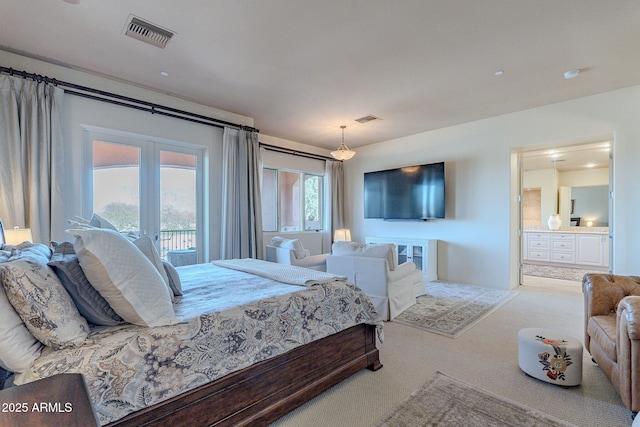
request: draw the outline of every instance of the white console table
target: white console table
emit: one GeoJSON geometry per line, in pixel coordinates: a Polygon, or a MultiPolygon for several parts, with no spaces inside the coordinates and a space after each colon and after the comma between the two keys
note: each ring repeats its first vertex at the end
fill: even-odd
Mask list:
{"type": "Polygon", "coordinates": [[[427,281],[434,281],[438,279],[437,272],[437,240],[421,240],[385,237],[365,237],[365,243],[390,243],[395,245],[398,259],[398,265],[408,261],[413,261],[418,269],[423,271],[423,275],[427,281]]]}

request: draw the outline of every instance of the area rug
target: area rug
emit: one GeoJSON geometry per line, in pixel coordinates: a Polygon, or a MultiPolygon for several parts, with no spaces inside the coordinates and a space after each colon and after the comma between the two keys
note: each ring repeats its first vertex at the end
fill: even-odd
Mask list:
{"type": "Polygon", "coordinates": [[[401,403],[376,423],[375,427],[451,426],[479,427],[498,426],[512,426],[516,427],[531,426],[557,426],[576,427],[574,425],[518,403],[460,381],[438,372],[435,377],[401,403]]]}
{"type": "Polygon", "coordinates": [[[589,272],[594,272],[589,270],[565,267],[552,266],[532,264],[523,264],[522,271],[524,275],[557,279],[575,281],[581,282],[584,275],[589,272]]]}
{"type": "Polygon", "coordinates": [[[438,282],[430,282],[426,284],[427,294],[417,298],[417,303],[396,317],[392,321],[452,338],[458,337],[502,305],[517,295],[517,291],[506,290],[477,286],[438,282]]]}

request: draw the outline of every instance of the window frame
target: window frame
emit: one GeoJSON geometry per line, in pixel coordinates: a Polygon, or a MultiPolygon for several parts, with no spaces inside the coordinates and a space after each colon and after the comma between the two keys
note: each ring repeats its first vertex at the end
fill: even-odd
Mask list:
{"type": "Polygon", "coordinates": [[[205,186],[208,151],[206,146],[156,137],[90,126],[82,126],[82,191],[81,216],[88,219],[93,213],[94,200],[93,191],[94,187],[93,176],[93,142],[98,141],[135,147],[140,150],[140,170],[139,175],[140,197],[140,233],[151,236],[159,251],[159,239],[154,238],[160,233],[160,202],[159,191],[145,191],[153,184],[159,190],[160,184],[160,151],[169,151],[196,156],[196,227],[198,231],[196,238],[196,248],[203,248],[197,251],[197,259],[199,263],[204,261],[208,256],[208,249],[204,243],[209,241],[208,228],[204,226],[209,220],[209,213],[205,206],[208,199],[205,186]]]}
{"type": "Polygon", "coordinates": [[[275,171],[275,181],[274,185],[276,194],[276,202],[274,206],[276,223],[276,230],[266,230],[263,225],[262,233],[285,233],[322,232],[326,231],[325,210],[326,203],[325,198],[325,175],[323,174],[288,168],[281,168],[269,166],[262,166],[262,174],[266,170],[275,171]],[[300,214],[296,230],[283,231],[280,212],[281,210],[282,196],[280,188],[280,176],[281,172],[297,174],[300,182],[300,191],[298,207],[300,214]],[[306,202],[306,177],[318,177],[319,186],[320,186],[318,197],[319,204],[318,209],[320,228],[307,229],[306,226],[305,206],[306,202]]]}

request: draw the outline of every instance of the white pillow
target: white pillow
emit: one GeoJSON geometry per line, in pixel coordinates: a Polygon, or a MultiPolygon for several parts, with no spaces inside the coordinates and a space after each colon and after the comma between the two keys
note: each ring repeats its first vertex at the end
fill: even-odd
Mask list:
{"type": "Polygon", "coordinates": [[[141,236],[134,240],[133,243],[149,260],[160,274],[165,284],[169,290],[169,293],[172,301],[174,301],[174,293],[170,285],[168,276],[166,272],[159,254],[152,240],[149,236],[141,236]]]}
{"type": "Polygon", "coordinates": [[[284,239],[278,236],[272,237],[272,246],[293,250],[295,255],[296,259],[301,259],[305,257],[305,251],[303,245],[299,239],[284,239]]]}
{"type": "Polygon", "coordinates": [[[339,241],[332,244],[332,255],[352,256],[384,258],[388,261],[390,271],[394,271],[397,265],[395,252],[395,248],[393,244],[368,244],[355,242],[339,241]]]}
{"type": "Polygon", "coordinates": [[[96,213],[93,213],[91,218],[88,222],[88,225],[99,228],[109,229],[111,230],[118,231],[116,227],[110,222],[96,213]]]}
{"type": "Polygon", "coordinates": [[[2,286],[0,286],[0,366],[11,372],[20,373],[25,372],[40,355],[43,346],[27,329],[24,323],[8,300],[2,286]]]}
{"type": "Polygon", "coordinates": [[[115,312],[127,322],[142,326],[160,326],[179,323],[174,313],[169,290],[162,277],[151,262],[133,243],[116,231],[105,229],[73,229],[67,231],[76,237],[74,247],[81,266],[88,280],[109,304],[115,312]]]}

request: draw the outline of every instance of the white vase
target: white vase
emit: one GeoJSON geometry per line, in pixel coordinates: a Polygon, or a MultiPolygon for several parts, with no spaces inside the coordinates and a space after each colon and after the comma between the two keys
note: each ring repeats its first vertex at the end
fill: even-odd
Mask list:
{"type": "Polygon", "coordinates": [[[553,214],[549,217],[548,224],[549,229],[554,230],[558,230],[560,227],[561,223],[561,219],[559,215],[560,214],[553,214]]]}

